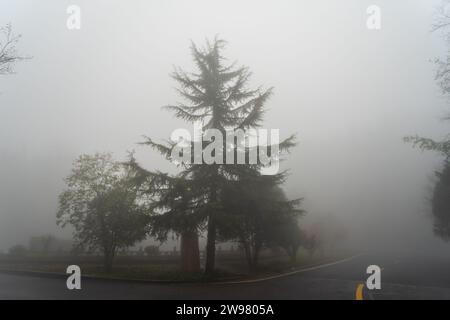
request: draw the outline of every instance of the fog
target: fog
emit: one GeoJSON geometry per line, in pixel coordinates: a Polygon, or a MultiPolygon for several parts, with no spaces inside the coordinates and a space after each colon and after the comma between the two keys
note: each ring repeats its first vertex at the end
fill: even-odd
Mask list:
{"type": "Polygon", "coordinates": [[[16,65],[14,75],[0,76],[0,249],[5,251],[14,244],[27,242],[30,236],[49,233],[68,238],[71,230],[62,230],[56,226],[57,195],[64,189],[63,179],[70,171],[72,162],[79,154],[110,151],[119,159],[124,159],[130,150],[135,150],[138,160],[147,168],[174,172],[176,168],[150,149],[137,145],[144,135],[157,139],[167,139],[175,128],[191,128],[160,107],[179,101],[169,74],[175,64],[191,71],[190,40],[200,44],[216,35],[228,41],[227,57],[249,67],[253,73],[252,85],[274,86],[274,94],[267,106],[264,128],[279,128],[282,138],[297,132],[299,143],[283,164],[291,173],[284,187],[290,197],[305,197],[304,207],[308,212],[305,223],[319,216],[330,214],[344,221],[360,250],[369,245],[382,248],[386,241],[408,249],[449,250],[433,235],[428,202],[433,185],[434,170],[438,170],[443,159],[432,153],[422,153],[401,141],[404,136],[417,134],[438,139],[448,134],[448,124],[440,119],[450,110],[434,79],[436,66],[430,61],[445,55],[447,48],[442,34],[430,32],[436,7],[440,0],[376,1],[382,12],[381,31],[368,30],[366,8],[373,3],[365,0],[329,1],[187,1],[61,1],[3,0],[0,4],[0,26],[10,22],[15,33],[22,35],[18,46],[19,53],[33,57],[16,65]],[[67,7],[72,3],[81,7],[81,30],[67,30],[67,7]]]}

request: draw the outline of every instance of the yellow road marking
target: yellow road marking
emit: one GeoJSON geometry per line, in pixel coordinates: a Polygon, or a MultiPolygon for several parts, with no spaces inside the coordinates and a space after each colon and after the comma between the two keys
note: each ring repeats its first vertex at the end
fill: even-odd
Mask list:
{"type": "Polygon", "coordinates": [[[361,283],[357,286],[355,299],[358,300],[363,300],[363,291],[364,285],[365,284],[361,283]]]}

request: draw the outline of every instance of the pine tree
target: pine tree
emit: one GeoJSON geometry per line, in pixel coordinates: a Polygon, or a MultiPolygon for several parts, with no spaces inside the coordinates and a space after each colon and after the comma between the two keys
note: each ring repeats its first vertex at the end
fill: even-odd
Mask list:
{"type": "MultiPolygon", "coordinates": [[[[224,41],[216,38],[212,43],[207,41],[206,45],[202,50],[192,43],[191,48],[192,57],[197,69],[197,73],[188,73],[177,67],[171,76],[179,85],[177,91],[185,102],[164,107],[174,113],[176,117],[191,123],[202,123],[203,135],[199,142],[190,141],[191,150],[195,150],[195,143],[199,143],[203,149],[213,142],[205,138],[205,133],[212,129],[218,130],[225,136],[226,132],[259,127],[261,123],[265,104],[273,92],[271,88],[265,90],[261,88],[253,89],[246,88],[251,74],[247,67],[236,67],[236,62],[226,66],[222,52],[225,45],[224,41]]],[[[158,172],[145,171],[132,159],[131,164],[141,173],[142,181],[147,193],[154,195],[154,209],[157,213],[154,218],[153,231],[163,237],[168,235],[165,230],[171,230],[180,233],[187,229],[191,233],[206,230],[207,236],[205,274],[212,274],[215,264],[215,248],[218,219],[226,215],[221,197],[222,192],[231,181],[238,182],[244,178],[261,176],[260,170],[263,165],[258,157],[257,163],[233,164],[196,162],[194,152],[191,152],[191,161],[179,164],[182,171],[174,177],[158,172]]],[[[171,160],[176,143],[160,144],[147,137],[144,144],[152,147],[171,160]]],[[[240,150],[245,153],[245,159],[249,160],[249,155],[253,147],[242,147],[235,143],[228,146],[224,140],[222,151],[231,148],[235,154],[240,150]]],[[[291,136],[276,147],[282,152],[295,145],[295,137],[291,136]]],[[[286,172],[275,174],[273,179],[282,179],[286,172]]],[[[222,152],[223,160],[226,152],[222,152]]],[[[270,148],[268,154],[272,156],[270,148]]]]}

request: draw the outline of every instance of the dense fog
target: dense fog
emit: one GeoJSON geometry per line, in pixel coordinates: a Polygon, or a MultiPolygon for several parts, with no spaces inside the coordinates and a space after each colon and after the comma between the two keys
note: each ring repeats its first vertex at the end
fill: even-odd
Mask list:
{"type": "Polygon", "coordinates": [[[274,94],[268,103],[263,128],[280,129],[281,138],[297,132],[299,143],[282,164],[291,173],[284,187],[289,197],[304,197],[304,209],[308,212],[302,221],[306,225],[330,216],[346,228],[346,243],[359,251],[374,248],[398,247],[409,250],[448,251],[444,243],[433,235],[429,201],[434,183],[434,173],[442,164],[442,157],[433,153],[424,153],[403,142],[403,137],[416,134],[439,139],[448,134],[448,123],[441,119],[449,111],[448,102],[435,82],[436,67],[432,60],[446,55],[447,47],[443,33],[430,31],[439,1],[376,1],[382,12],[381,30],[369,30],[366,25],[368,1],[209,1],[132,1],[75,1],[81,9],[81,30],[69,30],[66,26],[68,1],[3,0],[0,4],[0,26],[10,22],[14,33],[23,35],[16,47],[20,53],[31,58],[14,65],[15,74],[0,76],[0,250],[5,252],[14,244],[26,244],[31,236],[51,233],[62,238],[70,238],[71,231],[56,226],[57,197],[64,187],[63,178],[69,174],[72,162],[79,154],[111,151],[118,160],[125,159],[128,151],[135,150],[138,161],[148,169],[175,172],[176,168],[156,153],[137,144],[144,134],[163,141],[177,128],[193,129],[160,107],[179,101],[169,74],[175,65],[193,71],[189,48],[192,40],[202,46],[205,39],[218,35],[227,41],[226,57],[249,67],[253,73],[251,86],[274,87],[274,94]]]}

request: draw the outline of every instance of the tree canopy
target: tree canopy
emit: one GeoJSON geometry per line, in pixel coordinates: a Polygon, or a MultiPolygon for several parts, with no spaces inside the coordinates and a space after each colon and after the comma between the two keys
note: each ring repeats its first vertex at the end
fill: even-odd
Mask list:
{"type": "Polygon", "coordinates": [[[128,247],[145,238],[148,232],[148,210],[138,198],[137,190],[132,183],[133,175],[128,168],[113,160],[111,154],[97,154],[93,155],[82,155],[75,162],[71,173],[65,180],[68,188],[59,195],[59,210],[57,214],[57,223],[62,226],[69,224],[74,228],[74,237],[77,246],[91,250],[102,250],[105,259],[104,266],[106,271],[111,271],[114,256],[120,248],[128,247]]]}

